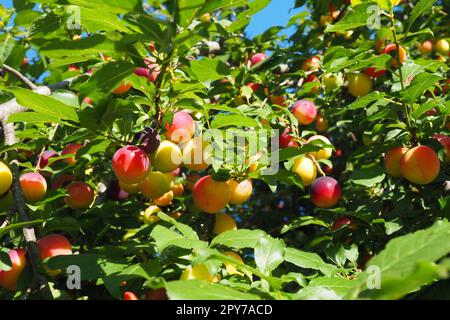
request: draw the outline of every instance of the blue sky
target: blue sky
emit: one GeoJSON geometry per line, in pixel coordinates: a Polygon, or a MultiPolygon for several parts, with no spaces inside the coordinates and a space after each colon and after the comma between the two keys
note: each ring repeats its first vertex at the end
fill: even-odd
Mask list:
{"type": "MultiPolygon", "coordinates": [[[[294,6],[295,0],[272,0],[272,2],[264,9],[255,15],[252,19],[246,30],[248,35],[251,37],[253,37],[263,32],[267,29],[272,26],[285,26],[289,20],[289,16],[291,16],[299,12],[299,9],[290,11],[294,6]]],[[[0,4],[1,4],[5,7],[12,7],[12,0],[0,0],[0,4]]],[[[291,33],[293,30],[286,30],[287,33],[291,33]]]]}

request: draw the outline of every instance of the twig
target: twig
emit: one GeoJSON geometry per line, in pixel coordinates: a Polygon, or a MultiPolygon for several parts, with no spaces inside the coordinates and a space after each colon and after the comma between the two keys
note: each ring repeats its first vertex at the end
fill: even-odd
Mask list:
{"type": "Polygon", "coordinates": [[[33,90],[37,89],[37,86],[27,78],[21,73],[13,68],[5,64],[3,64],[3,69],[12,74],[16,77],[24,84],[29,87],[29,89],[33,90]]]}

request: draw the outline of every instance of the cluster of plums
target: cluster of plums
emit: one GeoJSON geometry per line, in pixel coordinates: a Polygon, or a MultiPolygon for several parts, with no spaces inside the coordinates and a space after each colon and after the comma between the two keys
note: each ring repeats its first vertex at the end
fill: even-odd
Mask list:
{"type": "MultiPolygon", "coordinates": [[[[10,249],[8,253],[11,263],[11,267],[8,271],[0,270],[0,285],[6,289],[12,291],[16,291],[22,273],[28,262],[27,261],[26,250],[22,248],[18,248],[14,249],[10,249]]],[[[60,234],[49,234],[38,240],[37,243],[39,249],[41,261],[51,257],[62,255],[72,255],[72,245],[66,237],[60,234]]],[[[53,276],[60,274],[62,270],[55,270],[45,267],[47,274],[53,276]]]]}
{"type": "MultiPolygon", "coordinates": [[[[158,221],[157,212],[161,211],[160,207],[169,206],[174,198],[183,194],[184,188],[183,184],[175,182],[175,178],[180,172],[180,167],[184,166],[192,172],[202,172],[209,168],[211,159],[209,144],[200,137],[194,137],[195,129],[195,121],[187,111],[178,111],[173,116],[172,122],[166,124],[165,138],[162,142],[160,136],[154,129],[149,128],[138,134],[135,139],[136,145],[128,145],[117,150],[112,159],[112,167],[121,190],[129,194],[140,193],[154,203],[140,214],[144,223],[152,223],[158,221]]],[[[202,176],[195,174],[191,174],[189,182],[193,182],[192,186],[187,183],[187,187],[192,193],[193,201],[196,208],[206,213],[215,214],[216,222],[214,230],[217,234],[237,227],[231,215],[220,213],[228,204],[241,204],[248,200],[252,192],[252,183],[249,179],[238,181],[232,179],[225,181],[215,181],[211,175],[202,176]]]]}
{"type": "MultiPolygon", "coordinates": [[[[386,152],[384,162],[387,172],[394,177],[402,178],[403,177],[414,184],[425,185],[433,182],[439,174],[441,164],[438,156],[434,150],[426,145],[421,145],[409,148],[399,146],[390,149],[386,152]]],[[[450,163],[450,137],[438,134],[433,137],[439,141],[444,148],[446,153],[445,160],[444,158],[445,163],[450,163]]]]}

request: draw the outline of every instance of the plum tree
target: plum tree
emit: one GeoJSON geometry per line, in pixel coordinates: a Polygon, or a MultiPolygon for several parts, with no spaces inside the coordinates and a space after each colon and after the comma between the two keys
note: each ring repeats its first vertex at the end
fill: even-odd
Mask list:
{"type": "Polygon", "coordinates": [[[337,204],[341,197],[341,192],[342,194],[341,188],[338,182],[334,178],[328,177],[320,177],[311,184],[311,188],[310,193],[312,202],[318,207],[323,208],[330,208],[337,204]]]}
{"type": "Polygon", "coordinates": [[[228,204],[230,200],[231,196],[231,188],[227,182],[219,181],[214,180],[211,175],[207,175],[207,176],[200,178],[195,184],[192,191],[193,195],[194,204],[201,210],[207,213],[213,214],[218,212],[225,208],[228,204]]]}
{"type": "Polygon", "coordinates": [[[8,251],[8,255],[11,262],[11,267],[8,271],[0,270],[0,285],[6,289],[12,291],[16,291],[19,279],[26,264],[25,249],[11,249],[8,251]]]}
{"type": "Polygon", "coordinates": [[[318,56],[313,56],[304,61],[302,65],[302,69],[305,71],[315,71],[319,69],[320,67],[320,57],[318,56]]]}
{"type": "Polygon", "coordinates": [[[216,235],[218,235],[224,232],[231,230],[236,230],[237,228],[236,223],[232,217],[230,215],[222,213],[217,213],[215,216],[215,222],[213,230],[216,235]]]}
{"type": "Polygon", "coordinates": [[[174,114],[171,124],[166,123],[166,129],[165,136],[170,140],[175,143],[181,143],[186,142],[191,139],[195,132],[195,123],[193,119],[190,114],[184,111],[179,111],[174,114]]]}
{"type": "Polygon", "coordinates": [[[423,185],[428,184],[434,181],[438,175],[440,171],[440,162],[438,157],[435,151],[429,147],[424,145],[420,145],[411,149],[403,155],[402,159],[401,157],[400,168],[401,174],[409,181],[416,184],[423,185]]]}
{"type": "Polygon", "coordinates": [[[182,161],[182,154],[180,149],[177,145],[170,141],[166,140],[162,141],[160,145],[156,151],[150,155],[151,162],[154,170],[164,172],[171,172],[176,169],[181,165],[182,161]]]}
{"type": "Polygon", "coordinates": [[[307,100],[300,100],[295,103],[292,107],[292,112],[295,117],[296,117],[300,124],[307,125],[311,124],[315,119],[317,115],[317,108],[315,104],[311,101],[307,100]]]}
{"type": "Polygon", "coordinates": [[[402,175],[400,168],[400,163],[403,156],[408,150],[408,148],[402,147],[395,147],[388,150],[385,155],[384,164],[386,169],[388,173],[394,177],[400,178],[402,175]]]}
{"type": "Polygon", "coordinates": [[[170,191],[170,181],[166,178],[168,177],[161,172],[157,171],[151,171],[140,185],[140,190],[144,196],[150,199],[156,199],[162,196],[166,193],[170,191]]]}
{"type": "Polygon", "coordinates": [[[11,171],[8,166],[4,163],[0,161],[0,195],[2,195],[7,192],[10,188],[12,184],[13,179],[11,171]]]}
{"type": "Polygon", "coordinates": [[[146,153],[141,149],[135,146],[128,145],[117,150],[113,157],[112,162],[112,167],[115,174],[118,179],[124,183],[129,184],[135,184],[139,183],[144,180],[147,175],[150,166],[150,162],[148,157],[146,153]]]}
{"type": "Polygon", "coordinates": [[[229,202],[231,204],[241,204],[247,201],[250,197],[252,193],[253,188],[252,187],[252,183],[250,179],[245,180],[240,182],[236,182],[238,181],[231,179],[226,182],[229,184],[230,188],[231,194],[229,202]]]}
{"type": "Polygon", "coordinates": [[[67,191],[68,195],[64,199],[65,203],[72,209],[86,209],[90,207],[94,200],[95,194],[93,189],[89,185],[84,182],[78,181],[74,181],[67,186],[67,191]]]}
{"type": "Polygon", "coordinates": [[[372,81],[368,75],[364,73],[358,73],[360,74],[353,73],[347,75],[348,79],[348,89],[351,95],[355,97],[359,97],[364,96],[371,92],[372,88],[372,81]]]}
{"type": "Polygon", "coordinates": [[[27,202],[32,204],[41,200],[45,197],[47,190],[47,183],[45,179],[42,175],[38,173],[30,172],[20,176],[20,182],[23,193],[27,202]]]}

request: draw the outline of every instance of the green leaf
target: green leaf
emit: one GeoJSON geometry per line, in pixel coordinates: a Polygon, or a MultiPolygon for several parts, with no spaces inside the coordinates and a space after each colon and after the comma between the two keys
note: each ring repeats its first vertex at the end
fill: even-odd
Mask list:
{"type": "Polygon", "coordinates": [[[414,8],[411,13],[408,22],[408,26],[407,30],[410,30],[417,18],[421,16],[421,15],[435,4],[436,0],[420,0],[414,7],[414,8]]]}
{"type": "Polygon", "coordinates": [[[180,231],[182,235],[189,239],[194,240],[199,240],[199,238],[196,232],[189,226],[185,224],[179,222],[174,219],[166,214],[162,212],[158,212],[158,216],[161,220],[166,221],[172,224],[173,225],[180,231]]]}
{"type": "Polygon", "coordinates": [[[413,103],[417,101],[426,90],[433,86],[439,81],[443,79],[442,77],[437,75],[426,73],[419,73],[414,79],[411,83],[406,89],[406,90],[402,92],[402,100],[407,103],[413,103]]]}
{"type": "Polygon", "coordinates": [[[243,127],[254,127],[258,125],[258,123],[255,119],[241,115],[237,115],[233,114],[234,115],[226,114],[219,114],[214,117],[214,119],[211,123],[211,127],[214,128],[221,128],[230,126],[243,127]]]}
{"type": "Polygon", "coordinates": [[[173,281],[167,282],[165,286],[168,296],[172,300],[258,300],[261,299],[257,296],[249,293],[245,293],[220,284],[214,284],[201,280],[188,280],[184,281],[173,281]]]}
{"type": "Polygon", "coordinates": [[[26,89],[17,87],[13,87],[5,89],[6,90],[12,92],[15,96],[19,104],[45,115],[52,116],[61,120],[69,120],[74,122],[78,122],[78,116],[74,108],[48,96],[42,95],[26,89]]]}
{"type": "Polygon", "coordinates": [[[82,27],[88,31],[94,33],[100,30],[105,31],[114,31],[127,32],[130,30],[125,27],[124,23],[114,14],[107,12],[103,11],[101,15],[99,15],[98,9],[90,9],[82,7],[80,10],[80,15],[82,27]]]}
{"type": "MultiPolygon", "coordinates": [[[[375,290],[371,290],[367,289],[368,284],[373,277],[379,274],[381,281],[381,289],[384,285],[384,281],[399,281],[412,278],[411,274],[418,270],[418,264],[435,262],[445,256],[450,252],[450,243],[448,239],[450,236],[450,223],[447,221],[438,221],[431,227],[427,229],[414,232],[394,239],[389,242],[384,250],[370,260],[367,266],[367,270],[360,274],[353,290],[361,296],[373,295],[375,290]]],[[[426,275],[420,283],[414,282],[413,288],[408,286],[408,293],[418,289],[429,281],[429,277],[426,275]]],[[[398,299],[406,293],[397,291],[398,287],[392,286],[395,291],[391,293],[398,299]]],[[[385,290],[382,295],[390,295],[390,291],[385,290]]]]}
{"type": "Polygon", "coordinates": [[[61,119],[59,117],[51,115],[39,113],[40,112],[18,112],[8,117],[8,123],[16,122],[33,123],[62,123],[61,119]]]}
{"type": "Polygon", "coordinates": [[[193,249],[198,248],[196,249],[206,248],[207,246],[206,242],[198,240],[189,239],[180,234],[165,227],[160,225],[156,225],[153,229],[150,235],[155,241],[159,252],[163,252],[166,248],[170,246],[174,246],[186,249],[193,249]]]}
{"type": "Polygon", "coordinates": [[[336,277],[320,277],[311,280],[308,284],[308,287],[322,287],[331,290],[337,294],[340,298],[344,298],[344,297],[354,286],[354,281],[342,278],[336,277]]]}
{"type": "Polygon", "coordinates": [[[0,248],[0,271],[10,271],[12,267],[12,263],[8,253],[10,249],[6,248],[0,248]]]}
{"type": "Polygon", "coordinates": [[[342,32],[364,26],[367,26],[368,22],[372,20],[375,13],[371,8],[378,8],[377,3],[375,2],[368,2],[352,7],[349,11],[340,21],[335,24],[326,26],[325,32],[342,32]]]}
{"type": "Polygon", "coordinates": [[[383,181],[386,176],[385,171],[383,168],[379,167],[368,167],[370,168],[365,168],[357,170],[354,171],[350,176],[350,181],[356,184],[361,185],[367,187],[372,187],[379,183],[383,181]]]}
{"type": "Polygon", "coordinates": [[[255,230],[239,229],[237,230],[232,230],[224,232],[212,239],[210,246],[212,247],[216,245],[222,245],[238,249],[247,248],[255,248],[260,238],[264,237],[267,234],[261,230],[255,230]]]}
{"type": "Polygon", "coordinates": [[[285,256],[285,261],[289,262],[299,267],[307,269],[319,270],[324,274],[328,276],[335,274],[337,270],[337,267],[333,265],[324,262],[320,256],[314,253],[306,252],[298,250],[294,248],[286,248],[284,258],[285,256]]]}
{"type": "Polygon", "coordinates": [[[12,38],[9,33],[5,35],[4,39],[2,39],[0,46],[0,66],[4,65],[3,64],[8,58],[12,51],[15,46],[16,43],[13,37],[12,38]]]}
{"type": "Polygon", "coordinates": [[[43,223],[43,220],[41,219],[36,219],[36,220],[24,222],[16,223],[7,225],[6,227],[0,228],[0,238],[2,237],[11,231],[14,230],[26,227],[28,227],[36,225],[43,223]]]}
{"type": "Polygon", "coordinates": [[[181,27],[186,27],[190,24],[202,7],[202,6],[205,2],[205,0],[178,0],[177,3],[178,7],[177,10],[178,16],[177,14],[174,16],[178,17],[177,22],[181,27]]]}
{"type": "Polygon", "coordinates": [[[190,61],[191,70],[198,80],[202,82],[207,81],[213,81],[221,79],[230,74],[227,65],[223,61],[218,58],[204,58],[200,60],[190,61]]]}
{"type": "Polygon", "coordinates": [[[255,259],[256,264],[259,270],[264,273],[270,272],[274,270],[284,261],[283,258],[284,253],[285,245],[283,241],[279,239],[275,239],[269,236],[264,236],[259,239],[254,249],[255,259]]]}

